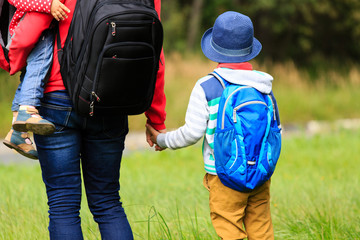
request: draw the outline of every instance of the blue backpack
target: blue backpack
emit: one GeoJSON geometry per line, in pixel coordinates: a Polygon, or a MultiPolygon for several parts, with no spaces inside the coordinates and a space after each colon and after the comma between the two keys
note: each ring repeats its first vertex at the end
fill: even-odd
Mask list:
{"type": "Polygon", "coordinates": [[[228,187],[243,192],[248,192],[261,185],[267,181],[272,176],[280,154],[281,148],[281,138],[279,116],[277,110],[276,101],[272,93],[268,95],[264,94],[249,86],[239,85],[233,84],[226,81],[216,73],[212,73],[220,82],[223,86],[224,90],[220,99],[217,120],[217,125],[214,137],[214,147],[215,165],[218,176],[223,184],[228,187]]]}

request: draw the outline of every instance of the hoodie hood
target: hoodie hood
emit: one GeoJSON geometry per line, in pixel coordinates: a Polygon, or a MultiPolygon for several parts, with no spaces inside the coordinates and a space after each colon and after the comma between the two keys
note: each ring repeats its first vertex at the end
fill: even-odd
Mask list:
{"type": "Polygon", "coordinates": [[[253,70],[235,70],[227,68],[218,68],[214,70],[214,71],[227,81],[234,84],[250,86],[265,94],[270,94],[270,93],[272,89],[272,85],[273,77],[267,73],[253,70]]]}

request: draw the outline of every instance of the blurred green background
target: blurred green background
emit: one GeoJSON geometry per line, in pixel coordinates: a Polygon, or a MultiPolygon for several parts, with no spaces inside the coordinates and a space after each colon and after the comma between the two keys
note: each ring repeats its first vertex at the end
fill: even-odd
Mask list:
{"type": "Polygon", "coordinates": [[[288,60],[295,61],[299,64],[314,63],[321,59],[327,62],[331,59],[338,60],[343,63],[348,60],[358,60],[360,56],[360,46],[358,42],[360,37],[360,1],[356,0],[206,0],[162,0],[162,17],[165,28],[165,51],[178,51],[199,50],[200,38],[204,31],[212,26],[217,16],[226,11],[237,11],[249,16],[253,21],[256,36],[263,45],[263,51],[260,57],[278,61],[288,60]]]}

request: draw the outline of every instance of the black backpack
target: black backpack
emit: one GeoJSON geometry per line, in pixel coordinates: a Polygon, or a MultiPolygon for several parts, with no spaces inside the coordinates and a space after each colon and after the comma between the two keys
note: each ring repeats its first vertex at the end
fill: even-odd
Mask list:
{"type": "MultiPolygon", "coordinates": [[[[163,27],[154,8],[154,0],[77,0],[72,21],[64,48],[59,53],[60,71],[66,88],[72,100],[75,111],[82,115],[116,115],[123,114],[130,115],[143,113],[150,107],[153,97],[163,40],[163,27]]],[[[59,36],[58,38],[58,48],[61,49],[59,36]]]]}

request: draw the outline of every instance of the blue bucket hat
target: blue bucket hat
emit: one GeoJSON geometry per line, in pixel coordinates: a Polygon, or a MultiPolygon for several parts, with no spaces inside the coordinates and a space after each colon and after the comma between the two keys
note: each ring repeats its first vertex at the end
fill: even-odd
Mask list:
{"type": "Polygon", "coordinates": [[[201,44],[202,50],[205,56],[214,62],[225,63],[245,62],[251,60],[259,54],[262,48],[261,44],[254,36],[254,31],[251,19],[247,16],[237,12],[229,11],[220,15],[216,20],[213,27],[207,30],[202,37],[201,44]]]}

